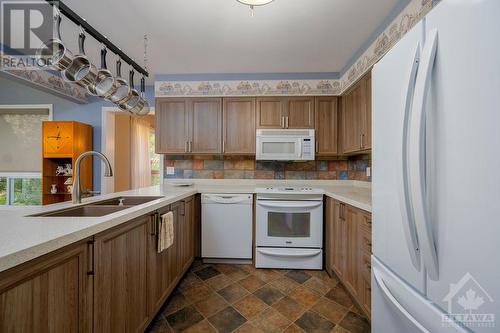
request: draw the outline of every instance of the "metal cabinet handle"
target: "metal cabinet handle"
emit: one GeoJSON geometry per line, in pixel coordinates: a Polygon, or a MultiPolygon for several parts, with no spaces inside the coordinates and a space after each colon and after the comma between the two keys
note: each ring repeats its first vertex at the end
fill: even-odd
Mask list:
{"type": "Polygon", "coordinates": [[[225,140],[223,140],[222,143],[222,151],[224,154],[225,150],[225,140]]]}
{"type": "Polygon", "coordinates": [[[284,116],[281,116],[280,123],[280,127],[284,128],[285,127],[284,123],[285,124],[284,120],[284,116]]]}
{"type": "Polygon", "coordinates": [[[156,211],[154,214],[150,216],[151,223],[151,236],[157,236],[158,232],[159,215],[158,211],[157,213],[156,211]]]}
{"type": "Polygon", "coordinates": [[[289,118],[290,117],[286,116],[286,128],[290,127],[289,126],[289,118]]]}
{"type": "Polygon", "coordinates": [[[192,141],[189,141],[189,146],[188,144],[189,150],[189,152],[192,152],[192,141]]]}
{"type": "Polygon", "coordinates": [[[361,150],[363,147],[363,134],[360,134],[360,146],[359,146],[361,150]]]}
{"type": "Polygon", "coordinates": [[[94,241],[92,240],[87,242],[87,246],[88,250],[87,254],[88,258],[87,269],[87,275],[94,275],[94,241]]]}
{"type": "Polygon", "coordinates": [[[316,153],[320,152],[319,151],[319,143],[317,140],[315,144],[316,146],[316,153]]]}

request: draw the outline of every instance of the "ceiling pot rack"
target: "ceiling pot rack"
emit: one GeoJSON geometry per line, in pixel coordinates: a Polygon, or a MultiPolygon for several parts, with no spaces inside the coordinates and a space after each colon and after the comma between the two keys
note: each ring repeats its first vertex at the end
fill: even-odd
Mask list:
{"type": "MultiPolygon", "coordinates": [[[[113,102],[118,105],[120,109],[140,116],[147,115],[150,110],[145,94],[145,77],[149,75],[146,66],[142,67],[117,47],[106,37],[93,28],[87,21],[75,13],[61,1],[45,0],[54,7],[54,26],[56,37],[48,41],[40,48],[38,55],[52,58],[54,65],[50,67],[61,71],[64,80],[75,83],[86,88],[91,95],[98,96],[113,102]],[[79,27],[78,43],[79,53],[74,56],[64,45],[61,39],[60,29],[61,15],[65,16],[79,27]],[[101,54],[101,67],[98,71],[96,66],[90,62],[85,53],[84,44],[87,32],[102,45],[101,54]],[[108,48],[119,57],[116,66],[116,77],[112,76],[106,66],[106,55],[108,48]],[[121,63],[122,59],[131,66],[128,84],[121,76],[121,63]],[[133,81],[135,70],[142,75],[140,92],[135,89],[133,81]],[[61,54],[65,55],[68,50],[64,63],[59,62],[61,54]]],[[[146,49],[147,38],[145,34],[145,42],[144,61],[147,62],[146,49]]]]}
{"type": "Polygon", "coordinates": [[[62,14],[78,26],[79,26],[87,33],[99,42],[105,45],[107,49],[114,53],[122,59],[132,67],[138,72],[147,77],[150,75],[147,70],[138,64],[131,58],[115,45],[105,36],[103,35],[94,28],[84,19],[77,14],[61,1],[55,0],[45,0],[50,4],[57,7],[60,13],[62,14]]]}

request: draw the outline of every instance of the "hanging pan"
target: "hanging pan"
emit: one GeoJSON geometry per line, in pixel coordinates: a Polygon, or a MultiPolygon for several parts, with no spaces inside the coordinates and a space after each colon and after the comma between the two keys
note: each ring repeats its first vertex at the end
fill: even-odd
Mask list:
{"type": "Polygon", "coordinates": [[[79,84],[81,86],[86,87],[94,82],[97,76],[97,68],[93,65],[85,54],[84,45],[86,36],[82,28],[79,37],[79,54],[74,57],[73,61],[69,67],[64,71],[63,76],[65,80],[79,84]]]}
{"type": "Polygon", "coordinates": [[[129,111],[137,115],[142,116],[146,115],[149,113],[150,109],[148,101],[146,100],[145,93],[145,79],[143,76],[141,79],[141,89],[140,98],[136,105],[132,107],[129,111]]]}
{"type": "Polygon", "coordinates": [[[134,88],[134,70],[130,70],[129,75],[129,84],[130,88],[128,96],[125,100],[118,105],[122,110],[127,111],[131,111],[135,105],[139,102],[140,98],[140,96],[139,92],[135,89],[134,88]]]}
{"type": "Polygon", "coordinates": [[[74,56],[70,50],[66,47],[62,41],[61,36],[60,29],[61,21],[61,17],[58,11],[54,17],[54,30],[56,33],[56,38],[51,39],[40,46],[36,53],[37,58],[45,60],[47,65],[56,70],[63,71],[65,70],[72,64],[74,56]]]}
{"type": "Polygon", "coordinates": [[[116,91],[117,87],[115,83],[115,79],[112,74],[107,68],[106,62],[106,58],[107,50],[105,46],[101,50],[101,69],[97,71],[96,79],[92,83],[87,86],[89,93],[96,96],[102,97],[107,99],[116,91]]]}
{"type": "Polygon", "coordinates": [[[108,99],[117,104],[119,104],[126,101],[129,95],[130,88],[127,83],[121,76],[121,59],[119,59],[116,63],[116,75],[115,80],[116,90],[110,96],[108,99]]]}

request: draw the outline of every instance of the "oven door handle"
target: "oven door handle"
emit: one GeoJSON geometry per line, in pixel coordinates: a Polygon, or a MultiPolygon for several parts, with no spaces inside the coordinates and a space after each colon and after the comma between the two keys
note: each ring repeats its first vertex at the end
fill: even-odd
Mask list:
{"type": "Polygon", "coordinates": [[[305,208],[313,208],[318,207],[322,205],[322,201],[316,202],[299,202],[301,203],[293,202],[274,202],[276,201],[269,202],[265,202],[259,201],[256,203],[260,206],[268,208],[296,208],[300,209],[305,208]]]}
{"type": "Polygon", "coordinates": [[[275,250],[263,249],[257,249],[258,252],[264,255],[272,256],[277,257],[291,257],[298,258],[313,257],[318,255],[321,254],[321,250],[313,250],[303,251],[299,253],[291,253],[284,251],[275,250]]]}

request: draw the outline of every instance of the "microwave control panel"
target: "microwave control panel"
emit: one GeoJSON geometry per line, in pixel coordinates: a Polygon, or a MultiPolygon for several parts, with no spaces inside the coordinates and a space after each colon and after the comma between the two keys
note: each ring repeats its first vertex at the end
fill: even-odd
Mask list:
{"type": "Polygon", "coordinates": [[[304,138],[302,141],[302,158],[308,159],[306,158],[314,159],[314,143],[312,139],[310,138],[304,138]]]}

